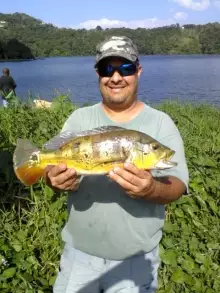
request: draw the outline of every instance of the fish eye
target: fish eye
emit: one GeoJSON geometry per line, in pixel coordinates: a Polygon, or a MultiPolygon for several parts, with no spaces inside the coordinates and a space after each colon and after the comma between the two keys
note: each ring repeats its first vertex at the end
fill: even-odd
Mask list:
{"type": "Polygon", "coordinates": [[[159,145],[152,145],[153,150],[157,150],[159,147],[159,145]]]}
{"type": "Polygon", "coordinates": [[[80,143],[78,142],[76,143],[74,143],[73,146],[74,149],[79,147],[80,143]]]}

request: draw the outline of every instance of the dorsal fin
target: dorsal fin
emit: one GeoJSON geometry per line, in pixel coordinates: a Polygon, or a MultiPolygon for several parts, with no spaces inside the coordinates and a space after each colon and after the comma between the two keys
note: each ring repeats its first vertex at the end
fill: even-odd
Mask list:
{"type": "Polygon", "coordinates": [[[90,129],[92,130],[85,130],[77,133],[68,131],[64,131],[55,136],[43,145],[43,148],[45,148],[49,150],[55,150],[60,148],[66,144],[70,141],[76,138],[91,135],[99,134],[107,132],[118,131],[126,130],[126,129],[121,127],[115,126],[101,126],[101,127],[90,129]]]}

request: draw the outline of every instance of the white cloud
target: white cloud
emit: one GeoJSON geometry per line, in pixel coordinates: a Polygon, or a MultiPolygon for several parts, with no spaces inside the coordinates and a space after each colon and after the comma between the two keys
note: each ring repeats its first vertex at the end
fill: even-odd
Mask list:
{"type": "Polygon", "coordinates": [[[168,19],[162,20],[155,17],[155,18],[146,19],[140,20],[125,21],[119,20],[111,20],[106,18],[102,18],[98,20],[88,20],[79,24],[80,25],[75,25],[71,26],[71,28],[78,29],[83,29],[81,28],[90,29],[94,29],[98,26],[101,26],[103,29],[108,28],[113,28],[124,27],[134,29],[139,27],[142,28],[151,28],[164,26],[168,25],[175,24],[175,20],[171,19],[168,19]]]}
{"type": "Polygon", "coordinates": [[[178,12],[174,14],[174,19],[176,19],[178,21],[186,20],[188,16],[188,14],[184,12],[178,12]]]}
{"type": "Polygon", "coordinates": [[[210,0],[202,0],[198,1],[188,0],[172,0],[177,3],[181,6],[191,10],[202,11],[206,10],[210,5],[210,0]]]}
{"type": "Polygon", "coordinates": [[[216,1],[213,1],[214,6],[217,6],[215,7],[220,8],[220,1],[218,0],[214,0],[216,1]]]}

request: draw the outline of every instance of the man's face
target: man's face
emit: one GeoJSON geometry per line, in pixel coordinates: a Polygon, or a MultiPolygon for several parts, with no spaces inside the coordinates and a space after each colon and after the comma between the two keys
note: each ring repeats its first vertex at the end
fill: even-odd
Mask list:
{"type": "MultiPolygon", "coordinates": [[[[132,75],[126,76],[121,75],[116,69],[111,77],[103,77],[99,75],[99,82],[101,94],[105,103],[110,104],[117,106],[123,106],[130,105],[136,98],[137,94],[138,82],[142,69],[140,65],[137,65],[135,71],[132,75]]],[[[109,66],[117,67],[123,64],[130,64],[130,62],[124,59],[112,57],[101,62],[99,66],[101,67],[111,65],[109,66]]]]}

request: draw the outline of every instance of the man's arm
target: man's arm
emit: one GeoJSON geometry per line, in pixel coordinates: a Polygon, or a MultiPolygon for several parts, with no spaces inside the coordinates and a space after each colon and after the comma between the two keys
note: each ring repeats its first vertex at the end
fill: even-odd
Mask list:
{"type": "Polygon", "coordinates": [[[17,85],[12,77],[11,76],[12,87],[13,91],[17,86],[17,85]]]}
{"type": "Polygon", "coordinates": [[[144,197],[146,200],[159,204],[168,204],[180,198],[186,191],[186,187],[184,183],[179,179],[176,177],[172,176],[169,176],[165,177],[159,177],[153,178],[153,182],[151,187],[144,197]]]}
{"type": "Polygon", "coordinates": [[[188,194],[189,173],[185,155],[184,143],[178,128],[170,117],[164,113],[159,133],[159,139],[161,143],[176,151],[171,161],[177,162],[177,166],[172,168],[158,171],[151,172],[154,179],[154,187],[153,191],[151,195],[152,200],[156,202],[157,200],[162,203],[168,203],[178,199],[184,194],[188,194]]]}

